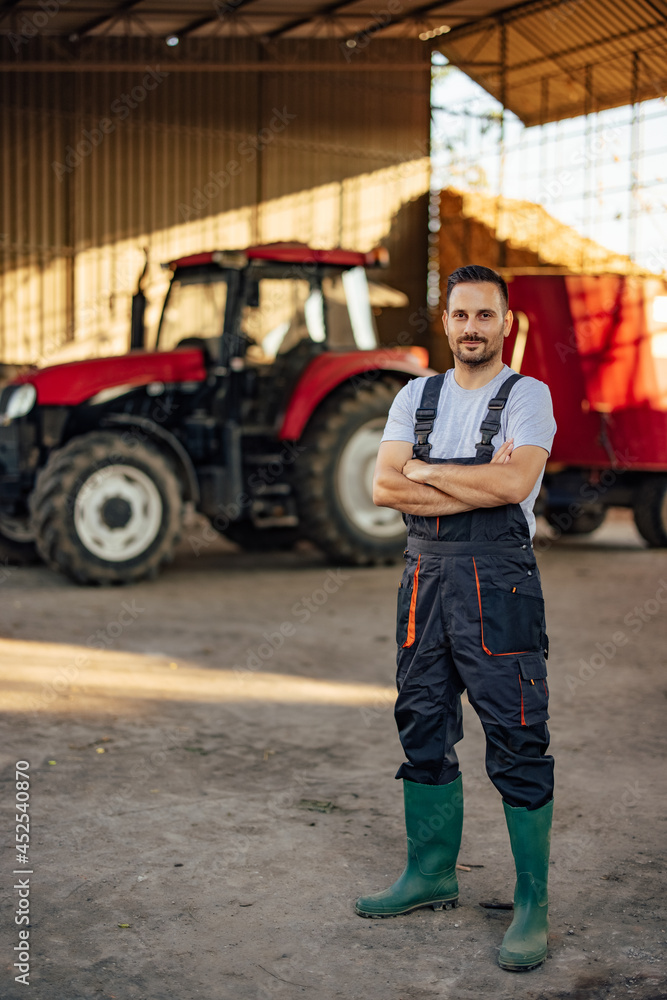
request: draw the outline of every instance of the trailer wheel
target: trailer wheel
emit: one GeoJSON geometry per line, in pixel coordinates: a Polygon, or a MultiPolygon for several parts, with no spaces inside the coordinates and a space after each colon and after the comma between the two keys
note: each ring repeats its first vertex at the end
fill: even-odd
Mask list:
{"type": "Polygon", "coordinates": [[[0,560],[6,564],[18,566],[33,565],[41,561],[36,548],[34,537],[27,518],[14,518],[0,513],[0,560]]]}
{"type": "Polygon", "coordinates": [[[351,386],[335,395],[320,408],[311,421],[302,440],[306,450],[294,465],[294,481],[300,520],[304,534],[327,554],[333,562],[352,565],[368,565],[394,562],[401,557],[406,543],[406,530],[401,514],[391,509],[375,507],[372,500],[372,482],[376,456],[390,405],[401,386],[397,380],[384,379],[355,389],[351,386]]]}
{"type": "Polygon", "coordinates": [[[633,509],[635,523],[639,532],[651,547],[667,547],[667,476],[657,476],[646,477],[638,489],[633,509]]]}
{"type": "Polygon", "coordinates": [[[62,572],[81,584],[123,584],[156,575],[162,565],[171,559],[180,537],[183,517],[182,490],[176,474],[163,454],[150,445],[109,432],[94,432],[74,439],[52,454],[37,479],[30,503],[33,527],[39,552],[49,567],[62,572]]]}
{"type": "Polygon", "coordinates": [[[551,506],[546,508],[545,517],[550,526],[562,535],[582,535],[591,533],[601,526],[606,517],[607,508],[600,504],[588,506],[576,515],[572,515],[566,506],[561,507],[551,506]]]}

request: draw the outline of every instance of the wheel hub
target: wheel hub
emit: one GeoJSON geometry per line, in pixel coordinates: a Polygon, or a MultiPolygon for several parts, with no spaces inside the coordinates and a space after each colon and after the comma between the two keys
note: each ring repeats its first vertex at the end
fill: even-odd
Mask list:
{"type": "Polygon", "coordinates": [[[116,496],[110,498],[104,502],[101,508],[101,518],[105,525],[112,529],[117,529],[125,527],[132,516],[132,507],[126,499],[116,496]]]}
{"type": "Polygon", "coordinates": [[[104,467],[91,474],[77,494],[74,507],[74,525],[80,541],[92,554],[105,561],[122,562],[135,558],[145,552],[157,537],[163,518],[163,504],[161,495],[153,480],[139,468],[128,464],[118,464],[104,467]]]}

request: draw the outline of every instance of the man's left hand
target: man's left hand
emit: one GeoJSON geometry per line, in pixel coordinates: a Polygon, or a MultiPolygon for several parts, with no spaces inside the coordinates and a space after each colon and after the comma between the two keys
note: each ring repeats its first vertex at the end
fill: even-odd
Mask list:
{"type": "Polygon", "coordinates": [[[429,463],[416,459],[410,459],[403,468],[402,472],[405,477],[416,483],[428,484],[428,475],[432,467],[429,463]]]}

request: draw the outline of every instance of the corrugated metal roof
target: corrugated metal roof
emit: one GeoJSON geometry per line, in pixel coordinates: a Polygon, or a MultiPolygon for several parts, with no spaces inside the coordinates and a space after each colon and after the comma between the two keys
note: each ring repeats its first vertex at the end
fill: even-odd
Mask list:
{"type": "Polygon", "coordinates": [[[489,3],[486,17],[470,18],[441,37],[437,47],[441,52],[519,116],[528,125],[546,122],[662,96],[667,92],[667,3],[663,0],[534,0],[510,6],[489,3]]]}
{"type": "MultiPolygon", "coordinates": [[[[167,48],[165,39],[238,39],[239,45],[252,39],[258,46],[250,61],[197,66],[219,72],[265,70],[313,71],[292,47],[301,40],[337,41],[327,68],[353,72],[373,67],[373,40],[423,41],[425,63],[431,48],[436,48],[530,125],[664,95],[667,91],[667,0],[531,0],[510,4],[501,0],[384,0],[336,0],[324,4],[309,0],[200,0],[186,4],[178,0],[75,0],[62,4],[45,4],[32,0],[7,0],[0,10],[1,68],[31,70],[45,57],[44,45],[52,47],[48,70],[95,68],[95,43],[113,46],[115,37],[151,39],[164,46],[165,60],[186,71],[187,46],[167,48]],[[43,43],[38,57],[35,36],[43,43]]],[[[398,58],[393,65],[395,71],[418,68],[413,57],[409,63],[398,58]]]]}

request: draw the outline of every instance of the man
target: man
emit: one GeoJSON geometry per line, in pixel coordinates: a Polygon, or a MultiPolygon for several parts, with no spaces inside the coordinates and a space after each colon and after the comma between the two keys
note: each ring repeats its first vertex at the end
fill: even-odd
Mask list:
{"type": "Polygon", "coordinates": [[[458,888],[455,870],[463,819],[462,781],[454,746],[463,737],[460,695],[465,690],[486,731],[486,771],[502,797],[517,873],[513,920],[500,948],[499,965],[508,970],[526,970],[543,963],[547,950],[547,881],[553,794],[553,759],[548,755],[546,660],[548,650],[541,585],[531,543],[535,525],[533,507],[556,429],[547,385],[512,372],[500,357],[513,320],[504,279],[489,268],[467,265],[450,274],[443,322],[456,366],[442,375],[412,380],[398,394],[392,406],[378,455],[374,484],[374,503],[403,511],[408,527],[407,561],[398,594],[396,722],[407,759],[395,776],[403,779],[408,856],[406,870],[388,890],[358,899],[355,911],[365,917],[395,916],[426,905],[438,910],[458,905],[458,888]]]}

